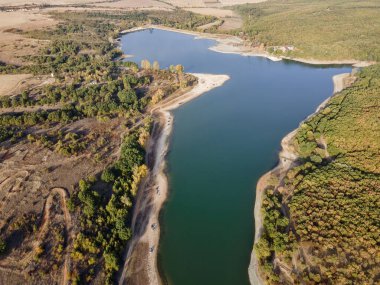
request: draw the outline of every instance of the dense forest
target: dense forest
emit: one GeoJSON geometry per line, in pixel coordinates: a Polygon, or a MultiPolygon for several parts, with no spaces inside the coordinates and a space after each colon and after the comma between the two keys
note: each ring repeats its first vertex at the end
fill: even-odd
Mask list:
{"type": "Polygon", "coordinates": [[[264,232],[255,249],[268,284],[378,284],[380,276],[380,235],[380,217],[379,213],[380,199],[380,120],[379,116],[380,104],[380,64],[365,68],[354,75],[358,78],[354,84],[334,96],[322,110],[301,125],[292,141],[294,147],[299,158],[294,166],[285,175],[284,179],[279,182],[273,172],[263,203],[264,232]]]}

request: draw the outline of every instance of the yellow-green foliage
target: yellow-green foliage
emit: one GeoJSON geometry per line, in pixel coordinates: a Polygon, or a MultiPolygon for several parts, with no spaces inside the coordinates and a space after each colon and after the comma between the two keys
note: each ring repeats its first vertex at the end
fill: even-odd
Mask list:
{"type": "Polygon", "coordinates": [[[359,73],[357,81],[351,86],[333,97],[329,102],[326,108],[305,122],[299,130],[293,142],[300,155],[300,165],[290,170],[285,181],[285,187],[290,196],[282,197],[278,193],[268,192],[263,204],[265,212],[263,241],[258,244],[257,250],[269,283],[276,284],[280,280],[277,270],[267,270],[275,255],[292,267],[292,261],[284,259],[283,248],[292,249],[296,252],[302,248],[309,256],[308,260],[300,259],[294,278],[304,284],[314,284],[318,282],[325,284],[375,284],[378,277],[380,265],[380,251],[379,247],[380,229],[380,99],[380,65],[366,68],[359,73]],[[283,229],[278,226],[278,220],[283,213],[283,209],[288,209],[291,227],[283,229]],[[280,248],[276,242],[275,237],[285,234],[280,248]],[[327,149],[323,150],[322,138],[327,145],[327,149]],[[293,236],[296,236],[296,243],[291,242],[293,236]],[[280,208],[276,201],[285,204],[280,208]]]}
{"type": "Polygon", "coordinates": [[[379,117],[380,109],[380,65],[376,65],[365,69],[356,75],[358,79],[351,87],[347,88],[335,96],[329,101],[328,106],[318,114],[305,123],[298,133],[296,140],[301,156],[312,154],[316,154],[318,150],[318,137],[323,137],[327,144],[327,150],[330,156],[334,157],[336,162],[349,165],[354,168],[364,172],[380,174],[380,121],[379,117]],[[310,153],[304,153],[303,150],[307,144],[312,144],[316,147],[309,149],[310,153]],[[310,133],[315,134],[310,138],[310,133]],[[327,108],[329,112],[324,112],[327,108]]]}
{"type": "Polygon", "coordinates": [[[132,177],[133,181],[131,185],[131,192],[133,196],[136,196],[138,188],[139,185],[142,179],[147,175],[148,171],[148,169],[146,165],[144,164],[134,168],[132,177]]]}
{"type": "Polygon", "coordinates": [[[263,43],[268,47],[290,45],[295,46],[296,50],[287,54],[296,57],[330,60],[348,59],[380,61],[380,2],[376,0],[359,1],[353,0],[344,1],[340,0],[291,0],[287,1],[275,0],[251,5],[242,5],[237,8],[245,20],[243,30],[247,36],[257,43],[263,43]]]}
{"type": "Polygon", "coordinates": [[[163,99],[164,95],[165,95],[163,90],[162,89],[158,89],[152,97],[151,102],[152,105],[156,104],[163,99]]]}
{"type": "Polygon", "coordinates": [[[106,274],[105,284],[111,284],[115,273],[119,268],[121,261],[121,253],[126,241],[130,239],[131,235],[130,223],[131,215],[131,210],[138,186],[141,180],[147,174],[147,167],[143,164],[145,153],[143,148],[138,141],[138,131],[127,134],[124,139],[121,151],[120,157],[116,163],[103,171],[101,178],[108,186],[112,188],[112,192],[106,193],[103,191],[98,192],[95,185],[100,183],[96,178],[79,181],[79,191],[74,199],[74,209],[77,208],[80,212],[80,222],[79,233],[74,240],[74,248],[71,254],[73,261],[72,267],[76,270],[81,273],[81,278],[85,278],[88,284],[94,278],[93,273],[96,266],[103,265],[106,274]]]}

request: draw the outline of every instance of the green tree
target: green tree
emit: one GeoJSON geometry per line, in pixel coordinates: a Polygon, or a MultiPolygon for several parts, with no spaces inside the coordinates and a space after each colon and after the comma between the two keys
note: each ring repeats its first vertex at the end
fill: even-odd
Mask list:
{"type": "Polygon", "coordinates": [[[103,255],[105,262],[105,267],[107,271],[117,271],[119,268],[118,259],[116,253],[112,252],[105,251],[103,254],[103,255]]]}
{"type": "Polygon", "coordinates": [[[116,177],[112,168],[106,168],[102,173],[101,178],[103,181],[108,183],[111,182],[115,181],[116,177]]]}
{"type": "Polygon", "coordinates": [[[262,258],[266,258],[270,256],[271,254],[270,246],[269,245],[268,241],[264,238],[260,238],[258,242],[255,244],[254,248],[257,255],[259,259],[262,258]]]}
{"type": "Polygon", "coordinates": [[[119,91],[117,95],[121,103],[125,103],[126,105],[131,106],[137,104],[138,100],[138,98],[134,90],[132,89],[127,89],[129,90],[123,89],[125,90],[119,91]]]}

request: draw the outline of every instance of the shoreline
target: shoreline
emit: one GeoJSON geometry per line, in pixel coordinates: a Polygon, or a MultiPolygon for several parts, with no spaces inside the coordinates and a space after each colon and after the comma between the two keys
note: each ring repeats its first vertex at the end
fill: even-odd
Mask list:
{"type": "MultiPolygon", "coordinates": [[[[263,218],[261,209],[263,200],[263,194],[268,185],[268,179],[271,177],[276,176],[280,182],[289,170],[293,167],[297,160],[298,156],[291,142],[297,133],[298,130],[302,123],[306,121],[315,115],[323,109],[334,95],[350,85],[351,84],[345,81],[352,76],[352,73],[342,73],[344,74],[339,74],[332,77],[334,88],[333,94],[330,96],[317,107],[314,113],[310,114],[307,118],[300,122],[299,127],[287,134],[281,141],[281,150],[279,153],[279,162],[274,168],[263,175],[259,178],[256,188],[256,194],[254,208],[255,231],[254,244],[256,244],[260,238],[263,230],[263,218]]],[[[260,273],[259,264],[254,249],[252,249],[250,263],[248,269],[249,277],[251,285],[264,285],[265,283],[262,279],[260,273]]]]}
{"type": "Polygon", "coordinates": [[[114,41],[119,45],[121,36],[130,33],[151,29],[155,29],[174,32],[184,34],[195,36],[195,39],[208,39],[216,41],[216,44],[208,49],[212,51],[227,54],[237,54],[243,56],[263,57],[273,61],[288,60],[311,65],[349,65],[360,68],[372,65],[374,62],[355,60],[350,59],[344,60],[322,60],[298,58],[294,58],[283,56],[276,56],[268,53],[268,52],[260,50],[256,48],[249,47],[244,44],[244,40],[237,36],[226,34],[218,34],[206,33],[198,31],[180,30],[182,29],[173,28],[160,25],[146,25],[137,27],[119,32],[119,37],[114,41]]]}
{"type": "MultiPolygon", "coordinates": [[[[120,32],[120,36],[116,41],[119,45],[121,36],[125,34],[151,29],[156,29],[180,33],[195,36],[195,39],[208,39],[215,40],[217,44],[208,49],[216,52],[228,54],[238,54],[244,56],[251,56],[264,57],[273,61],[289,60],[312,65],[350,65],[355,68],[368,66],[374,63],[354,60],[325,61],[309,59],[281,57],[275,57],[264,51],[259,51],[244,45],[244,41],[239,37],[228,35],[204,33],[203,32],[189,31],[157,25],[147,25],[120,32]]],[[[267,185],[268,180],[273,174],[282,179],[284,174],[293,166],[293,162],[297,161],[297,156],[291,144],[293,138],[297,132],[297,128],[284,137],[281,142],[281,150],[279,154],[279,162],[276,167],[263,175],[258,181],[256,191],[256,196],[254,208],[255,230],[254,245],[261,236],[262,228],[262,217],[261,208],[264,191],[267,185]]],[[[316,111],[303,120],[299,125],[324,108],[333,95],[346,87],[345,79],[351,76],[350,72],[333,76],[334,90],[333,94],[320,104],[316,111]]],[[[259,264],[253,249],[250,262],[248,269],[249,277],[251,285],[259,285],[264,284],[259,271],[259,264]]],[[[162,118],[171,124],[173,119],[168,111],[180,106],[178,105],[163,111],[160,109],[162,118]]],[[[150,265],[156,272],[154,275],[158,277],[153,284],[161,284],[157,266],[157,256],[156,249],[154,255],[155,264],[150,265]]],[[[161,160],[164,167],[165,163],[165,155],[167,151],[167,145],[161,160]]],[[[160,178],[167,188],[167,182],[166,178],[160,178]]],[[[171,129],[167,135],[167,139],[170,135],[171,129]]],[[[162,132],[164,134],[165,128],[162,132]]]]}
{"type": "MultiPolygon", "coordinates": [[[[169,188],[166,172],[166,157],[169,147],[169,140],[173,126],[173,116],[170,111],[196,98],[213,89],[221,86],[229,79],[229,75],[221,75],[203,74],[191,73],[198,78],[198,83],[188,92],[168,102],[162,104],[152,109],[151,113],[154,119],[154,124],[151,137],[148,143],[147,149],[148,165],[150,156],[153,162],[150,168],[149,173],[139,191],[140,195],[137,196],[136,207],[133,214],[133,228],[142,221],[140,217],[144,217],[143,221],[144,225],[140,233],[133,233],[123,270],[119,281],[119,285],[124,284],[129,275],[140,274],[144,275],[143,280],[149,284],[163,284],[159,273],[157,257],[160,235],[160,223],[159,216],[164,204],[168,198],[169,188]],[[143,260],[139,265],[138,271],[132,272],[127,272],[127,268],[131,270],[129,265],[134,264],[134,260],[137,256],[143,260]]],[[[131,284],[142,284],[141,279],[136,282],[131,281],[131,284]]]]}

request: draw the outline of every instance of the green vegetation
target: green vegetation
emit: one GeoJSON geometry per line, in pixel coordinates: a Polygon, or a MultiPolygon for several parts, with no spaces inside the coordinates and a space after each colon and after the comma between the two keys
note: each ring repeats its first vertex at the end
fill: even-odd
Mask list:
{"type": "MultiPolygon", "coordinates": [[[[41,50],[39,54],[25,57],[27,64],[23,66],[11,66],[0,62],[0,73],[32,73],[38,75],[51,75],[56,80],[53,84],[41,85],[13,96],[0,98],[0,147],[5,148],[20,143],[26,143],[58,153],[63,158],[84,155],[98,164],[93,177],[80,180],[74,187],[67,205],[73,217],[75,239],[68,245],[64,224],[52,224],[55,228],[51,235],[35,249],[33,261],[36,265],[29,275],[48,274],[61,268],[65,251],[70,253],[70,267],[69,277],[71,284],[87,284],[95,279],[102,284],[112,284],[121,264],[122,253],[131,234],[130,226],[133,203],[140,183],[147,174],[148,168],[144,163],[146,142],[150,135],[151,119],[148,111],[153,106],[181,89],[193,85],[196,79],[190,75],[184,74],[184,68],[180,64],[161,71],[158,62],[143,61],[142,69],[135,63],[121,61],[122,52],[116,47],[116,39],[122,30],[150,23],[167,25],[178,28],[192,29],[214,20],[213,17],[202,16],[180,10],[175,13],[163,12],[76,12],[52,13],[60,23],[56,28],[28,32],[14,31],[37,39],[50,40],[49,45],[41,50]],[[113,130],[105,131],[113,140],[113,147],[121,147],[117,161],[109,162],[110,149],[108,145],[108,137],[101,136],[98,130],[90,128],[95,121],[105,123],[102,127],[113,126],[113,130]],[[119,142],[122,133],[124,138],[119,142]]],[[[34,234],[38,227],[34,220],[33,231],[27,227],[22,239],[34,234]]],[[[4,252],[8,239],[0,242],[0,253],[4,252]]],[[[17,230],[10,228],[8,235],[17,230]]]]}
{"type": "MultiPolygon", "coordinates": [[[[111,38],[116,38],[121,31],[148,24],[163,25],[169,27],[181,29],[194,30],[198,27],[216,21],[215,17],[196,14],[191,12],[178,9],[172,12],[168,11],[129,11],[121,12],[115,11],[105,12],[101,11],[95,12],[94,11],[69,13],[61,13],[57,12],[52,14],[55,18],[65,22],[56,28],[51,30],[49,36],[53,39],[70,39],[74,41],[83,48],[91,42],[91,45],[98,44],[100,49],[102,48],[99,44],[111,38]]],[[[47,32],[38,30],[28,33],[35,38],[44,38],[47,32]]]]}
{"type": "MultiPolygon", "coordinates": [[[[52,15],[63,22],[54,30],[28,32],[28,36],[52,40],[51,44],[37,55],[27,57],[31,64],[21,67],[12,67],[11,72],[31,72],[35,74],[53,74],[57,83],[23,92],[17,96],[0,98],[0,108],[10,108],[40,106],[54,106],[45,110],[30,112],[6,113],[0,116],[0,142],[23,137],[27,128],[38,125],[43,129],[57,123],[64,124],[90,117],[107,118],[123,117],[127,120],[126,125],[132,125],[137,118],[141,117],[150,104],[154,104],[175,91],[180,87],[185,87],[193,83],[193,78],[183,74],[183,67],[179,65],[168,70],[160,70],[157,62],[152,65],[146,60],[143,72],[139,72],[139,67],[134,63],[114,60],[122,54],[120,50],[108,41],[118,35],[122,28],[127,28],[142,24],[153,17],[155,21],[174,25],[181,19],[169,13],[160,17],[154,14],[142,13],[85,13],[57,13],[52,15]],[[152,81],[168,80],[179,82],[151,92],[146,92],[152,81]],[[157,92],[161,95],[158,100],[157,92]]],[[[56,149],[61,149],[60,137],[50,138],[54,143],[56,149]]],[[[203,22],[191,13],[184,12],[183,17],[187,16],[194,20],[203,22]]],[[[78,153],[74,150],[63,150],[64,153],[78,153]]],[[[9,72],[9,68],[3,68],[3,72],[9,72]]]]}
{"type": "Polygon", "coordinates": [[[276,54],[293,57],[308,58],[323,60],[349,60],[380,61],[380,55],[380,2],[375,0],[362,1],[322,0],[291,0],[287,1],[273,0],[262,3],[238,6],[237,10],[244,18],[244,26],[242,30],[246,38],[250,40],[256,46],[264,45],[267,50],[276,54]],[[296,50],[279,50],[280,46],[294,46],[296,50]]]}
{"type": "Polygon", "coordinates": [[[295,240],[295,238],[291,231],[288,233],[289,223],[289,219],[285,217],[281,210],[282,195],[274,190],[273,184],[266,191],[262,206],[263,218],[263,226],[264,230],[262,236],[254,247],[257,257],[260,261],[262,266],[261,266],[269,283],[275,283],[281,280],[279,278],[275,273],[273,263],[274,254],[282,254],[288,260],[292,253],[295,240]]]}
{"type": "Polygon", "coordinates": [[[126,242],[131,237],[131,231],[128,226],[131,217],[130,214],[136,193],[133,189],[139,184],[141,180],[147,173],[147,168],[144,164],[144,150],[139,141],[139,133],[135,132],[128,135],[124,140],[121,151],[120,159],[113,165],[105,169],[101,175],[101,179],[112,188],[112,192],[104,191],[108,186],[97,187],[102,190],[97,190],[93,185],[101,183],[98,179],[94,178],[79,181],[79,191],[76,196],[72,198],[73,208],[80,212],[80,229],[74,241],[74,248],[71,254],[75,265],[71,278],[73,283],[89,283],[94,277],[95,270],[103,256],[104,260],[104,269],[106,276],[106,284],[112,284],[114,273],[119,270],[121,254],[126,242]],[[134,175],[137,172],[141,172],[139,176],[134,175]]]}
{"type": "Polygon", "coordinates": [[[380,197],[380,134],[379,130],[380,90],[380,65],[376,65],[364,69],[355,75],[359,77],[352,86],[333,96],[326,107],[317,114],[302,124],[293,142],[299,155],[299,165],[289,170],[284,180],[284,187],[268,186],[263,206],[264,214],[264,234],[256,246],[256,250],[269,284],[282,284],[286,279],[277,266],[272,266],[274,258],[278,258],[290,268],[294,268],[291,278],[304,284],[373,284],[378,281],[380,262],[380,217],[379,213],[380,197]]]}
{"type": "MultiPolygon", "coordinates": [[[[370,284],[378,282],[380,261],[379,241],[380,223],[379,209],[380,201],[380,138],[378,113],[380,109],[380,65],[375,65],[364,69],[355,75],[359,78],[353,85],[333,97],[325,108],[301,125],[293,142],[299,157],[298,165],[289,170],[282,181],[268,185],[263,203],[264,230],[262,237],[254,248],[260,261],[263,274],[269,284],[370,284]]],[[[243,15],[245,22],[242,30],[246,39],[254,45],[277,55],[324,60],[353,60],[380,61],[380,43],[378,35],[380,31],[380,7],[378,1],[343,1],[339,0],[315,1],[298,0],[284,1],[275,0],[252,5],[241,5],[236,9],[243,15]]]]}
{"type": "MultiPolygon", "coordinates": [[[[63,264],[64,260],[65,236],[65,228],[63,222],[53,222],[50,226],[49,233],[37,247],[34,252],[33,260],[39,265],[42,270],[38,273],[43,274],[49,274],[51,271],[56,270],[63,264]]],[[[59,204],[59,197],[55,202],[59,204]]]]}

